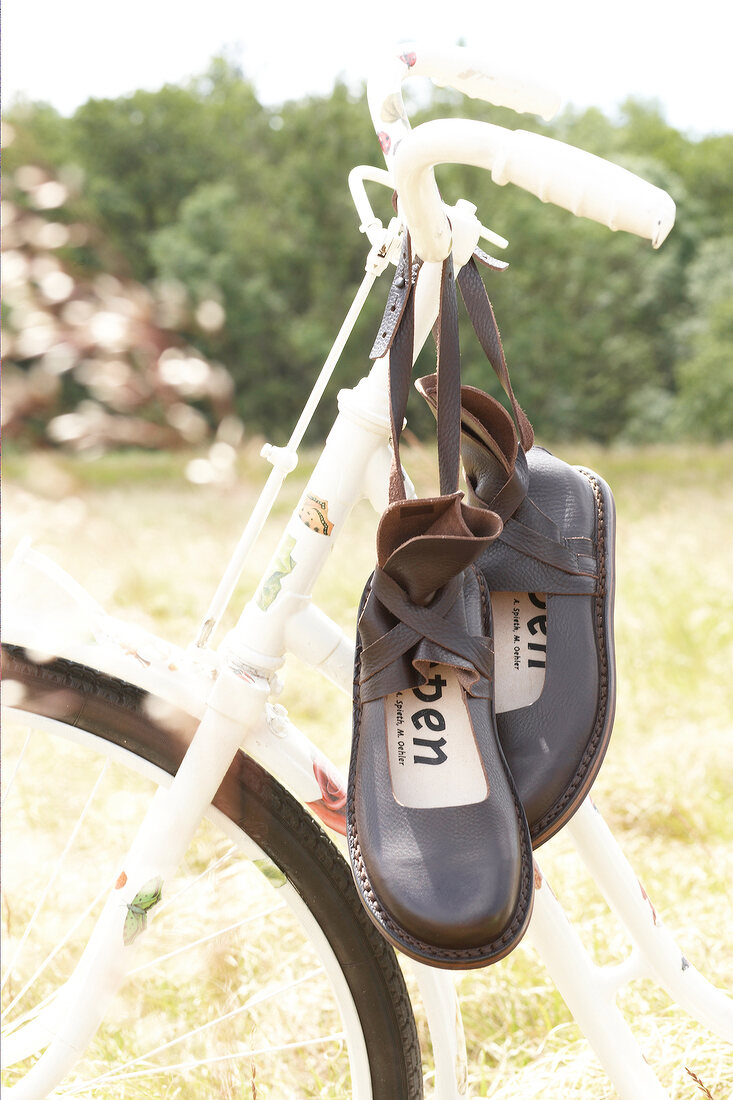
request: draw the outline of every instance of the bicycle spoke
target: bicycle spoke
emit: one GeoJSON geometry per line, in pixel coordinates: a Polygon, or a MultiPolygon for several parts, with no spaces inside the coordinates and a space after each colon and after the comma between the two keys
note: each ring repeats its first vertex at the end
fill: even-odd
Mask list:
{"type": "Polygon", "coordinates": [[[60,993],[60,988],[48,994],[44,999],[23,1014],[6,1024],[3,1030],[3,1040],[13,1035],[21,1028],[39,1016],[44,1009],[53,1002],[60,993]]]}
{"type": "MultiPolygon", "coordinates": [[[[63,993],[128,850],[131,834],[164,781],[137,753],[137,736],[148,736],[169,775],[174,773],[176,738],[140,725],[134,698],[122,717],[96,672],[78,676],[96,699],[88,714],[106,718],[112,735],[108,741],[76,727],[41,729],[15,724],[11,807],[17,811],[12,848],[6,854],[6,875],[13,871],[13,892],[6,886],[9,968],[3,979],[4,1088],[44,1083],[41,1092],[61,1096],[126,1098],[173,1095],[183,1098],[239,1095],[257,1075],[257,1094],[359,1096],[373,1059],[380,1061],[380,1074],[396,1081],[403,1046],[390,1032],[371,1045],[363,1013],[375,1015],[386,983],[372,968],[370,948],[354,936],[354,907],[344,890],[350,883],[312,823],[265,772],[245,760],[238,782],[241,794],[229,814],[216,809],[202,821],[180,868],[169,876],[130,974],[91,1041],[83,1035],[85,1002],[68,1006],[63,993]],[[348,967],[359,964],[364,983],[354,996],[348,967]],[[63,1051],[64,1045],[80,1052],[73,1066],[63,1051]],[[342,901],[349,934],[340,936],[342,901]]],[[[389,971],[389,998],[402,993],[389,971]]],[[[77,691],[77,680],[69,676],[69,692],[77,691]]]]}
{"type": "Polygon", "coordinates": [[[228,848],[226,852],[216,860],[213,864],[209,865],[198,875],[194,878],[187,881],[173,894],[169,897],[163,899],[157,908],[156,916],[158,916],[189,891],[199,882],[203,879],[210,876],[225,862],[232,856],[237,854],[236,847],[233,845],[228,848]]]}
{"type": "Polygon", "coordinates": [[[319,1036],[309,1039],[235,1052],[163,1066],[138,1070],[128,1074],[117,1074],[98,1078],[94,1081],[87,1082],[81,1087],[70,1090],[66,1095],[81,1095],[102,1081],[108,1084],[151,1076],[187,1071],[228,1061],[265,1056],[300,1050],[335,1042],[343,1043],[346,1037],[344,1031],[337,1031],[324,1036],[319,1036]]]}
{"type": "MultiPolygon", "coordinates": [[[[233,1010],[184,1033],[133,1059],[116,1067],[116,1069],[84,1083],[84,1091],[103,1082],[107,1084],[141,1074],[122,1073],[125,1071],[207,1031],[268,1001],[289,992],[310,981],[322,972],[322,967],[316,967],[301,977],[290,982],[268,987],[233,1010]]],[[[152,1072],[170,1072],[174,1067],[155,1067],[152,1072]]],[[[194,1065],[207,1063],[203,1061],[190,1063],[194,1065]]],[[[72,1089],[70,1095],[76,1094],[76,1090],[72,1089]]],[[[294,1049],[298,1044],[290,1044],[294,1049]]],[[[227,1056],[221,1056],[218,1060],[227,1056]]]]}
{"type": "MultiPolygon", "coordinates": [[[[111,888],[111,884],[106,884],[77,919],[64,936],[42,962],[31,977],[2,1012],[0,1018],[5,1018],[12,1009],[33,985],[44,971],[53,959],[63,948],[86,919],[99,904],[111,888]]],[[[9,1026],[14,1029],[17,1025],[17,1021],[12,1021],[9,1026]]]]}
{"type": "Polygon", "coordinates": [[[5,809],[7,800],[19,771],[23,758],[33,735],[33,730],[29,729],[22,747],[17,761],[6,786],[6,790],[0,801],[0,808],[5,809]]]}
{"type": "Polygon", "coordinates": [[[168,961],[204,944],[211,942],[228,933],[261,920],[285,909],[285,904],[281,903],[259,913],[249,916],[222,929],[218,929],[211,933],[195,941],[184,945],[164,955],[155,957],[130,971],[128,977],[131,978],[144,971],[168,961]]]}
{"type": "Polygon", "coordinates": [[[0,990],[4,988],[14,969],[18,963],[24,947],[49,894],[59,875],[66,859],[78,835],[82,825],[91,807],[100,785],[108,767],[109,761],[105,760],[98,775],[91,792],[77,820],[64,848],[44,889],[11,960],[5,975],[0,984],[0,990]]]}

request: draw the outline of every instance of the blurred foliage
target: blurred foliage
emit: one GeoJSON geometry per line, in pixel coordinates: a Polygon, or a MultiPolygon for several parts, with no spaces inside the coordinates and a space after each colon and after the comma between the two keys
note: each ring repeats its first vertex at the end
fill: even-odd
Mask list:
{"type": "MultiPolygon", "coordinates": [[[[17,103],[5,114],[14,138],[5,151],[8,290],[5,299],[11,435],[89,446],[103,443],[104,431],[73,437],[74,423],[58,419],[93,404],[96,416],[156,424],[171,441],[185,441],[186,407],[192,410],[187,433],[211,434],[224,417],[232,425],[224,378],[233,378],[236,410],[249,434],[264,431],[277,443],[286,438],[362,277],[367,241],[358,231],[345,177],[353,164],[381,162],[364,99],[338,83],[331,94],[265,109],[238,68],[220,57],[193,82],[111,100],[91,100],[66,119],[46,105],[17,103]],[[185,366],[161,372],[166,357],[185,366]]],[[[516,387],[540,438],[585,437],[601,441],[731,437],[733,425],[733,134],[695,140],[668,125],[656,104],[628,101],[614,120],[597,110],[567,111],[549,125],[440,90],[411,101],[413,120],[464,115],[548,134],[616,161],[670,191],[678,206],[677,225],[659,253],[635,237],[576,219],[513,187],[496,188],[480,170],[444,165],[436,174],[446,202],[465,197],[477,203],[480,220],[510,240],[508,272],[486,276],[516,387]]],[[[336,385],[351,384],[363,371],[388,288],[379,284],[336,370],[336,385]]],[[[464,380],[497,392],[465,318],[462,325],[464,380]]],[[[413,401],[408,416],[418,434],[431,431],[432,418],[413,401]]],[[[385,224],[391,213],[389,192],[376,188],[372,201],[385,224]]],[[[325,401],[315,420],[320,433],[333,418],[333,403],[325,401]]]]}
{"type": "MultiPolygon", "coordinates": [[[[3,199],[3,324],[4,330],[3,437],[25,443],[47,442],[90,453],[121,446],[164,448],[205,442],[216,432],[212,448],[220,467],[231,466],[243,428],[234,414],[234,384],[223,365],[209,361],[175,331],[187,316],[184,289],[164,284],[152,289],[138,282],[101,271],[88,258],[101,258],[94,226],[69,218],[75,211],[75,174],[67,169],[56,178],[37,165],[25,163],[16,169],[3,199]]],[[[220,307],[209,303],[208,320],[222,321],[220,307]]]]}

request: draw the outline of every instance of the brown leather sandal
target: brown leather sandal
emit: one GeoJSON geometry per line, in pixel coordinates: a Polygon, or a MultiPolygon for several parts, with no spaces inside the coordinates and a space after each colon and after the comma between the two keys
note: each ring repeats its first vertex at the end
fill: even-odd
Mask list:
{"type": "MultiPolygon", "coordinates": [[[[365,590],[360,608],[354,686],[354,726],[347,803],[347,838],[355,880],[368,914],[392,944],[415,959],[447,968],[479,967],[508,954],[525,932],[532,908],[533,884],[530,837],[521,803],[499,745],[492,696],[493,666],[490,601],[486,584],[472,563],[498,536],[502,523],[490,509],[465,505],[458,490],[460,386],[456,298],[450,258],[444,265],[438,340],[438,443],[441,496],[407,501],[399,456],[399,441],[412,365],[413,306],[411,284],[397,302],[400,314],[390,353],[391,416],[394,457],[390,480],[390,502],[380,522],[377,538],[377,566],[365,590]]],[[[409,252],[398,267],[397,279],[413,275],[409,252]]]]}
{"type": "MultiPolygon", "coordinates": [[[[531,426],[514,398],[495,319],[476,265],[470,262],[457,279],[479,338],[512,404],[517,428],[503,406],[476,388],[461,387],[461,449],[470,502],[496,511],[504,521],[502,535],[484,550],[478,564],[490,589],[494,619],[497,724],[502,747],[523,802],[535,848],[553,836],[579,807],[600,769],[612,733],[615,699],[613,615],[615,511],[611,490],[592,470],[571,466],[534,444],[531,426]]],[[[433,375],[416,383],[433,410],[437,410],[437,386],[433,375]]]]}

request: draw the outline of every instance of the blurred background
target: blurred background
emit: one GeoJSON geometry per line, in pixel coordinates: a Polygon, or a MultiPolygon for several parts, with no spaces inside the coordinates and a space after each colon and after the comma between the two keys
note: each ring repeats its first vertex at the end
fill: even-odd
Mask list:
{"type": "MultiPolygon", "coordinates": [[[[677,226],[658,254],[644,241],[572,218],[511,187],[499,190],[479,171],[444,168],[438,179],[447,202],[469,196],[483,221],[510,240],[508,273],[488,280],[518,394],[542,439],[642,443],[687,439],[721,441],[733,435],[733,129],[733,100],[716,57],[723,37],[701,15],[695,30],[664,26],[659,5],[615,5],[613,26],[603,12],[570,2],[555,6],[552,17],[534,1],[509,15],[491,4],[479,15],[461,3],[447,15],[430,3],[387,22],[379,2],[364,27],[355,5],[303,7],[278,6],[279,31],[265,15],[217,0],[204,20],[178,5],[131,3],[116,26],[85,0],[60,7],[36,0],[10,0],[4,10],[4,435],[10,446],[60,447],[90,454],[118,446],[171,447],[220,444],[218,455],[265,430],[277,443],[286,438],[362,275],[366,246],[345,184],[354,163],[382,163],[363,95],[370,50],[410,28],[429,38],[441,33],[568,88],[571,99],[550,125],[415,83],[410,102],[416,120],[455,113],[540,131],[614,159],[670,191],[678,206],[677,226]]],[[[377,289],[343,358],[335,384],[344,384],[361,374],[385,295],[377,289]]],[[[464,380],[488,386],[480,353],[464,333],[464,380]]],[[[416,406],[409,423],[419,437],[431,431],[431,418],[416,406]]],[[[315,420],[320,433],[334,414],[331,400],[315,420]]],[[[388,195],[373,196],[383,220],[390,215],[388,195]]]]}

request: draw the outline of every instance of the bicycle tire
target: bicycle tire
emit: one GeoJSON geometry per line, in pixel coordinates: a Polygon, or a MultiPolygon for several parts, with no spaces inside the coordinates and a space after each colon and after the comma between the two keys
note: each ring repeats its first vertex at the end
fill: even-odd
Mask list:
{"type": "MultiPolygon", "coordinates": [[[[330,839],[290,793],[252,759],[239,751],[212,803],[279,868],[307,906],[334,953],[351,992],[366,1046],[374,1100],[416,1100],[423,1095],[419,1042],[410,1000],[394,952],[372,925],[359,902],[348,865],[330,839]]],[[[173,733],[169,706],[165,726],[155,720],[150,694],[137,686],[66,659],[39,660],[22,648],[3,644],[3,680],[17,682],[23,696],[10,704],[18,711],[57,722],[114,746],[136,759],[174,776],[197,722],[181,711],[173,733]]]]}

